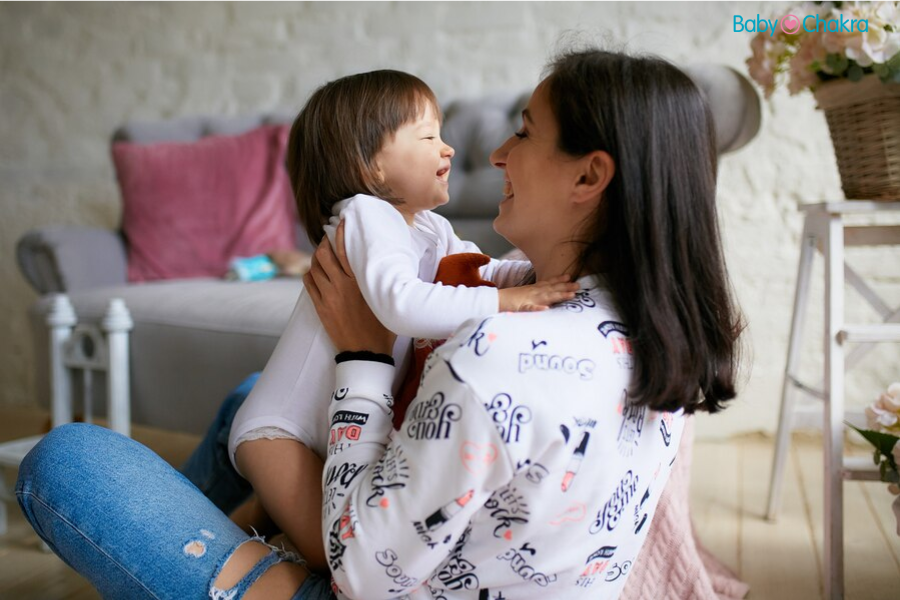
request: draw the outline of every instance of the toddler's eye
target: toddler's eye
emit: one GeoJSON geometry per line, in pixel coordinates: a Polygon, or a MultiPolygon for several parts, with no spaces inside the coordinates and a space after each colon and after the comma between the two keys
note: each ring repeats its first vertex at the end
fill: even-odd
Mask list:
{"type": "Polygon", "coordinates": [[[422,139],[428,140],[432,140],[436,139],[436,136],[428,136],[422,139]]]}

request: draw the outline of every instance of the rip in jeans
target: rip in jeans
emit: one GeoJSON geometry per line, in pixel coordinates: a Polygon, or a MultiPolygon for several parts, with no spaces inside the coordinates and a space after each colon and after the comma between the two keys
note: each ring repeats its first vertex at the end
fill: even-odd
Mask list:
{"type": "MultiPolygon", "coordinates": [[[[217,567],[210,581],[209,599],[214,600],[235,600],[244,596],[251,586],[257,582],[270,568],[282,562],[291,562],[306,567],[306,561],[296,553],[288,551],[283,547],[278,547],[267,543],[261,536],[256,535],[237,545],[221,562],[217,567]],[[261,558],[241,578],[235,585],[226,590],[219,588],[215,584],[225,566],[238,549],[248,542],[256,542],[270,549],[268,553],[261,558]]],[[[185,546],[185,553],[188,554],[187,546],[193,544],[204,544],[200,541],[196,540],[185,546]]],[[[202,530],[203,535],[209,532],[202,530]]],[[[205,544],[203,552],[205,553],[205,544]]]]}

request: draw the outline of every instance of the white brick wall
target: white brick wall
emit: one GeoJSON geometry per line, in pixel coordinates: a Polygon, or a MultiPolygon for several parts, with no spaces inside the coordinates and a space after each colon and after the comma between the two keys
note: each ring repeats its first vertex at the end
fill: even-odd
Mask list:
{"type": "MultiPolygon", "coordinates": [[[[18,272],[14,259],[14,242],[29,228],[58,222],[115,228],[120,215],[117,189],[108,156],[108,138],[116,125],[131,117],[164,118],[198,113],[241,114],[267,110],[297,111],[313,88],[330,79],[361,70],[389,67],[413,71],[430,83],[442,100],[532,87],[561,32],[577,28],[635,50],[655,52],[680,63],[720,61],[743,72],[750,34],[731,32],[732,14],[767,14],[785,5],[761,3],[582,3],[237,3],[72,3],[0,3],[0,272],[0,405],[32,403],[31,350],[25,311],[35,297],[18,272]]],[[[774,428],[784,358],[801,223],[796,204],[842,196],[824,119],[809,95],[792,98],[781,92],[764,105],[764,129],[750,146],[721,160],[719,202],[733,281],[750,323],[747,340],[748,369],[741,399],[723,415],[701,421],[701,432],[708,435],[774,428]]],[[[888,346],[878,349],[875,360],[848,379],[858,404],[900,377],[900,350],[888,346]]],[[[896,249],[856,253],[856,262],[895,305],[900,303],[900,254],[896,249]]],[[[810,346],[818,347],[821,305],[811,317],[810,346]]],[[[849,313],[867,318],[856,297],[848,296],[849,313]]],[[[808,352],[808,367],[818,365],[815,353],[808,352]]]]}

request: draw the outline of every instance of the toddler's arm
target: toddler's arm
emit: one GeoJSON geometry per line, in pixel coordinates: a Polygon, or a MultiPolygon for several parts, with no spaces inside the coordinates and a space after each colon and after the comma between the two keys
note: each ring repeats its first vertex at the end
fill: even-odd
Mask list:
{"type": "Polygon", "coordinates": [[[557,303],[574,298],[576,292],[580,287],[578,283],[569,282],[569,276],[560,276],[547,281],[542,281],[534,284],[502,289],[498,292],[501,312],[531,312],[544,310],[557,303]]]}
{"type": "MultiPolygon", "coordinates": [[[[495,284],[500,288],[506,288],[520,285],[531,272],[532,266],[528,260],[503,259],[491,258],[489,263],[485,265],[479,270],[482,278],[495,284]]],[[[442,216],[432,213],[431,216],[435,226],[446,236],[447,254],[476,253],[483,253],[472,241],[461,240],[454,232],[451,224],[442,216]]]]}
{"type": "MultiPolygon", "coordinates": [[[[579,287],[577,283],[568,283],[568,277],[557,277],[550,281],[539,282],[529,285],[520,285],[531,273],[533,267],[528,260],[500,260],[491,258],[489,263],[480,268],[480,274],[483,279],[495,283],[499,288],[499,308],[501,312],[527,312],[544,310],[559,302],[573,298],[579,287]]],[[[447,237],[448,254],[473,253],[480,253],[478,247],[472,242],[461,240],[453,231],[448,221],[438,215],[432,214],[435,226],[444,230],[447,237]]]]}
{"type": "MultiPolygon", "coordinates": [[[[345,246],[348,258],[363,295],[373,312],[386,327],[401,336],[437,339],[445,339],[466,320],[495,314],[500,308],[498,290],[490,287],[473,288],[449,286],[427,282],[420,279],[419,268],[420,257],[416,251],[409,227],[397,210],[385,201],[366,196],[357,196],[345,202],[340,211],[340,217],[345,223],[345,246]]],[[[325,228],[334,244],[333,232],[338,220],[333,217],[331,226],[325,228]]],[[[446,250],[436,243],[433,252],[443,255],[446,250]]]]}
{"type": "Polygon", "coordinates": [[[490,262],[482,268],[482,277],[494,283],[501,289],[518,286],[531,275],[532,270],[532,266],[530,262],[526,260],[506,259],[498,259],[492,258],[490,262]]]}

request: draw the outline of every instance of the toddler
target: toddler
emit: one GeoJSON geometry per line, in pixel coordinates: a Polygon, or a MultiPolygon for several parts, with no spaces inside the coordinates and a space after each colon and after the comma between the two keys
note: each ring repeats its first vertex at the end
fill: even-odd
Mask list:
{"type": "MultiPolygon", "coordinates": [[[[578,284],[555,281],[504,289],[455,287],[433,282],[441,258],[452,254],[480,252],[474,244],[459,240],[448,221],[430,210],[449,201],[448,182],[454,150],[440,138],[441,113],[432,90],[420,79],[399,71],[383,70],[341,78],[317,89],[295,120],[290,135],[287,164],[301,219],[312,242],[317,245],[326,234],[333,243],[335,227],[344,220],[346,253],[363,296],[381,323],[399,335],[392,355],[397,366],[407,363],[412,338],[445,339],[467,319],[484,317],[499,311],[539,310],[573,297],[578,284]]],[[[287,327],[255,387],[235,417],[229,440],[229,454],[237,470],[251,483],[264,512],[303,554],[312,569],[327,569],[321,535],[322,466],[328,444],[327,402],[334,387],[334,348],[319,321],[312,302],[304,290],[300,296],[287,327]]],[[[530,270],[530,262],[492,260],[481,269],[481,277],[502,286],[521,282],[530,270]]],[[[338,481],[348,485],[362,470],[324,474],[329,487],[338,481]]],[[[348,427],[335,429],[352,437],[356,420],[364,415],[337,413],[348,427]]]]}

